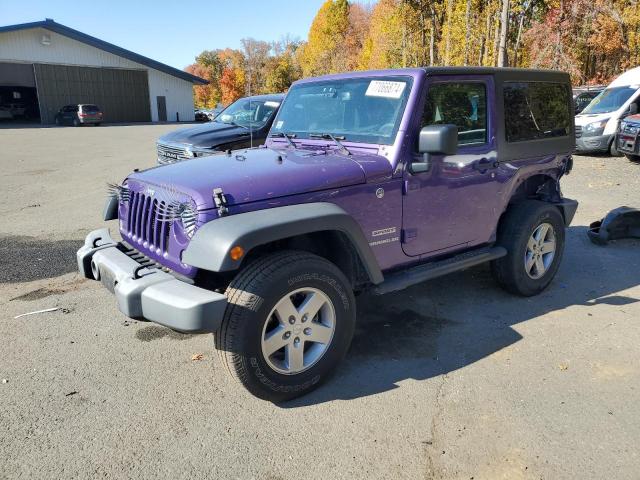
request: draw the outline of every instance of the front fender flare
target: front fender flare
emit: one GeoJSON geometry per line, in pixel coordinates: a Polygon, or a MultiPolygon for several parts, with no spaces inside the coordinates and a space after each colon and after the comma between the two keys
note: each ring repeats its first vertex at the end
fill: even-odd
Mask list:
{"type": "Polygon", "coordinates": [[[234,246],[239,245],[247,252],[258,246],[275,241],[315,232],[326,231],[337,231],[343,233],[354,247],[372,283],[377,284],[383,282],[383,276],[376,259],[358,223],[346,212],[334,203],[318,202],[260,210],[223,217],[207,223],[197,230],[182,257],[182,263],[213,272],[233,271],[239,268],[241,260],[232,260],[229,253],[234,246]]]}

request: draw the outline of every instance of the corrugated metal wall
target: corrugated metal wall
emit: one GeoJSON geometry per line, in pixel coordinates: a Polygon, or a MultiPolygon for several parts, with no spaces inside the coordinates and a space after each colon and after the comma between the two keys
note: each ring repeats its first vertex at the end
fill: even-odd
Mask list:
{"type": "Polygon", "coordinates": [[[98,105],[104,113],[104,122],[138,122],[151,120],[147,71],[43,64],[34,64],[42,124],[53,124],[55,113],[66,104],[89,103],[98,105]]]}
{"type": "Polygon", "coordinates": [[[6,86],[36,87],[34,77],[33,66],[29,64],[5,63],[0,62],[0,85],[6,86]]]}

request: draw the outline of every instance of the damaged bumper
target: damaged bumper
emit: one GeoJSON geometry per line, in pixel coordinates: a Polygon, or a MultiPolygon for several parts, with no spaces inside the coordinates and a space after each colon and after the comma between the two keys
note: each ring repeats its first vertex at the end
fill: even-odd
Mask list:
{"type": "Polygon", "coordinates": [[[77,252],[78,269],[84,277],[102,282],[104,286],[114,294],[121,312],[130,318],[143,318],[182,332],[211,332],[218,329],[222,320],[227,303],[226,295],[197,287],[177,279],[172,275],[156,268],[142,265],[126,254],[128,248],[112,239],[107,228],[91,232],[85,239],[85,243],[77,252]]]}
{"type": "Polygon", "coordinates": [[[578,207],[578,202],[575,200],[567,198],[563,198],[560,202],[554,203],[560,210],[563,216],[566,226],[570,225],[573,219],[578,207]]]}

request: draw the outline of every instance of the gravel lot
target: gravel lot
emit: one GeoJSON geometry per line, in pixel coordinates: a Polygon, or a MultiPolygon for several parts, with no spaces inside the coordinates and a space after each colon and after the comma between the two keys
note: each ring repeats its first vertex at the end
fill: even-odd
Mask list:
{"type": "Polygon", "coordinates": [[[640,241],[624,240],[600,248],[589,243],[585,226],[619,205],[640,206],[640,166],[623,158],[576,157],[574,172],[563,180],[565,194],[580,201],[560,272],[549,290],[534,299],[509,296],[494,285],[485,265],[384,297],[360,299],[359,327],[350,354],[335,377],[313,394],[280,407],[254,399],[229,378],[213,353],[211,335],[182,335],[156,325],[128,320],[118,312],[113,296],[96,282],[84,281],[75,272],[75,252],[87,232],[100,226],[106,181],[119,181],[133,168],[153,165],[155,137],[175,128],[174,124],[87,128],[52,128],[0,129],[0,216],[0,380],[0,478],[205,478],[244,479],[333,478],[576,479],[638,479],[640,430],[640,241]],[[14,319],[17,314],[53,307],[65,309],[14,319]],[[193,354],[203,354],[202,360],[192,361],[193,354]]]}

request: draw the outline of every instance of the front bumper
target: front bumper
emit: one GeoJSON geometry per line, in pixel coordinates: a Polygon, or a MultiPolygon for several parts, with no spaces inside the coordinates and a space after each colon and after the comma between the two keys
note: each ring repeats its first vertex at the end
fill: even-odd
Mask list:
{"type": "Polygon", "coordinates": [[[576,150],[578,153],[597,152],[608,152],[612,139],[614,135],[608,134],[609,135],[593,136],[582,136],[576,139],[576,150]]]}
{"type": "Polygon", "coordinates": [[[618,151],[625,154],[634,155],[640,155],[640,131],[634,135],[635,134],[625,134],[619,133],[616,137],[616,147],[618,151]]]}
{"type": "Polygon", "coordinates": [[[77,252],[78,269],[84,277],[101,281],[105,287],[115,294],[119,310],[130,318],[143,318],[182,332],[213,332],[219,328],[227,305],[227,299],[225,295],[207,290],[187,283],[176,278],[172,275],[156,268],[143,266],[124,252],[125,247],[112,239],[107,228],[92,231],[85,239],[85,243],[77,252]]]}

